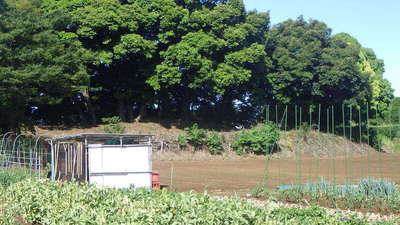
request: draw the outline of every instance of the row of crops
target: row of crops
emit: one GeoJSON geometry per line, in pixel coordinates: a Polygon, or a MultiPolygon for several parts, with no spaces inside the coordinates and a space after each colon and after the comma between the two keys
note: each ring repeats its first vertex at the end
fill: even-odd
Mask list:
{"type": "MultiPolygon", "coordinates": [[[[85,184],[81,184],[74,182],[64,183],[54,182],[46,179],[26,178],[23,171],[11,171],[0,170],[0,224],[17,224],[21,223],[34,224],[119,224],[207,224],[225,225],[238,224],[368,224],[364,220],[353,218],[341,218],[327,213],[323,208],[311,207],[303,209],[290,209],[271,206],[258,207],[249,202],[236,199],[230,199],[218,200],[206,194],[188,193],[179,193],[164,191],[156,191],[127,189],[123,190],[109,189],[101,189],[85,184]],[[14,179],[9,181],[10,177],[14,179]]],[[[393,222],[388,224],[397,224],[393,222]]]]}

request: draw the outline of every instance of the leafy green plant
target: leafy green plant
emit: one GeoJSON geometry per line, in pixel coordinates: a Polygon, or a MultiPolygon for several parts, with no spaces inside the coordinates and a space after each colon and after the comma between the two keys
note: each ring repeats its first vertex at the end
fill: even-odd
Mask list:
{"type": "Polygon", "coordinates": [[[188,127],[184,129],[186,132],[186,138],[187,142],[194,146],[197,150],[207,144],[207,130],[199,128],[198,124],[196,123],[189,127],[188,127]]]}
{"type": "Polygon", "coordinates": [[[27,169],[23,168],[3,168],[5,169],[0,169],[0,186],[7,187],[13,184],[32,177],[35,177],[35,174],[34,174],[27,169]]]}
{"type": "Polygon", "coordinates": [[[0,224],[17,224],[16,218],[28,224],[94,224],[98,225],[113,224],[136,224],[140,225],[149,224],[157,225],[174,224],[200,224],[204,225],[227,224],[250,224],[254,225],[275,224],[307,224],[311,225],[322,224],[351,224],[353,220],[345,221],[341,218],[328,214],[325,210],[315,206],[310,208],[298,209],[273,208],[269,206],[259,207],[249,202],[238,199],[226,199],[218,200],[206,194],[188,193],[179,193],[164,191],[152,191],[144,189],[124,189],[120,190],[104,188],[100,189],[91,185],[72,182],[60,183],[47,180],[29,179],[8,187],[0,187],[0,224]]]}
{"type": "Polygon", "coordinates": [[[258,198],[263,197],[268,198],[271,194],[271,193],[268,187],[265,183],[258,183],[255,188],[250,191],[250,195],[253,197],[258,198]]]}
{"type": "Polygon", "coordinates": [[[220,154],[224,151],[223,144],[223,139],[221,135],[217,133],[213,132],[212,132],[208,134],[206,138],[206,145],[211,154],[220,154]]]}
{"type": "Polygon", "coordinates": [[[206,148],[210,151],[211,154],[220,154],[224,151],[223,144],[223,139],[221,135],[215,132],[208,132],[207,130],[199,128],[197,122],[190,127],[185,128],[186,134],[184,135],[178,135],[177,140],[178,144],[182,147],[186,147],[188,143],[189,144],[193,146],[194,146],[195,150],[206,148]]]}
{"type": "Polygon", "coordinates": [[[251,153],[255,153],[259,154],[264,153],[270,153],[273,147],[280,138],[280,133],[278,129],[275,125],[271,123],[267,123],[255,128],[248,130],[243,131],[236,136],[232,146],[234,150],[237,154],[251,153]]]}
{"type": "Polygon", "coordinates": [[[392,182],[386,180],[380,179],[368,178],[364,178],[366,179],[361,179],[358,185],[359,192],[362,194],[369,196],[387,197],[396,195],[398,192],[395,184],[392,182]]]}
{"type": "Polygon", "coordinates": [[[104,132],[107,133],[124,133],[125,131],[125,127],[119,124],[122,122],[122,121],[120,117],[116,116],[112,117],[108,117],[104,118],[101,119],[104,124],[104,132]]]}
{"type": "Polygon", "coordinates": [[[379,210],[384,212],[393,213],[400,213],[400,193],[394,183],[382,179],[366,178],[361,180],[356,184],[352,184],[336,185],[323,180],[315,183],[311,183],[300,186],[296,186],[287,190],[279,190],[277,198],[282,201],[297,203],[303,203],[305,199],[306,201],[313,204],[318,204],[322,203],[329,207],[335,208],[337,207],[349,209],[379,210]]]}
{"type": "Polygon", "coordinates": [[[184,148],[188,147],[187,146],[186,137],[185,135],[178,135],[177,140],[179,147],[184,148]]]}
{"type": "Polygon", "coordinates": [[[294,188],[292,189],[284,190],[280,190],[278,193],[278,200],[279,200],[292,203],[301,203],[304,197],[304,192],[299,188],[294,188]]]}

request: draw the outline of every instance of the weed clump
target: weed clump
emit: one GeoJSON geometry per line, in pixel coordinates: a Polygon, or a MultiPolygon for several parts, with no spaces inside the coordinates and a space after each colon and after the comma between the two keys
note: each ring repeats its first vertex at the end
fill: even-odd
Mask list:
{"type": "Polygon", "coordinates": [[[122,122],[122,121],[120,117],[116,116],[112,117],[108,117],[104,118],[101,119],[104,124],[105,124],[104,128],[104,132],[107,133],[124,133],[125,131],[125,127],[119,124],[122,122]]]}

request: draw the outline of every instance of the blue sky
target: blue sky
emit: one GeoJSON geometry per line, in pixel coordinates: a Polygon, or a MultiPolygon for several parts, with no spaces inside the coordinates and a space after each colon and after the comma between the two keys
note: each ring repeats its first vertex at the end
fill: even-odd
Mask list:
{"type": "Polygon", "coordinates": [[[358,39],[361,44],[365,47],[371,48],[376,52],[377,56],[385,61],[385,72],[384,76],[392,83],[392,87],[396,90],[394,94],[400,98],[400,0],[298,0],[244,0],[247,10],[257,9],[259,11],[270,11],[272,25],[281,22],[290,18],[296,19],[301,14],[306,19],[313,18],[325,22],[333,31],[333,33],[346,32],[358,39]]]}

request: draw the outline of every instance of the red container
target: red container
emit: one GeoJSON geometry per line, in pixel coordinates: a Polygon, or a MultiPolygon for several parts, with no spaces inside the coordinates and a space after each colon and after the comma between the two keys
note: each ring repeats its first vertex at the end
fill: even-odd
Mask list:
{"type": "Polygon", "coordinates": [[[155,190],[160,190],[160,184],[159,173],[157,172],[152,172],[152,189],[155,190]]]}

